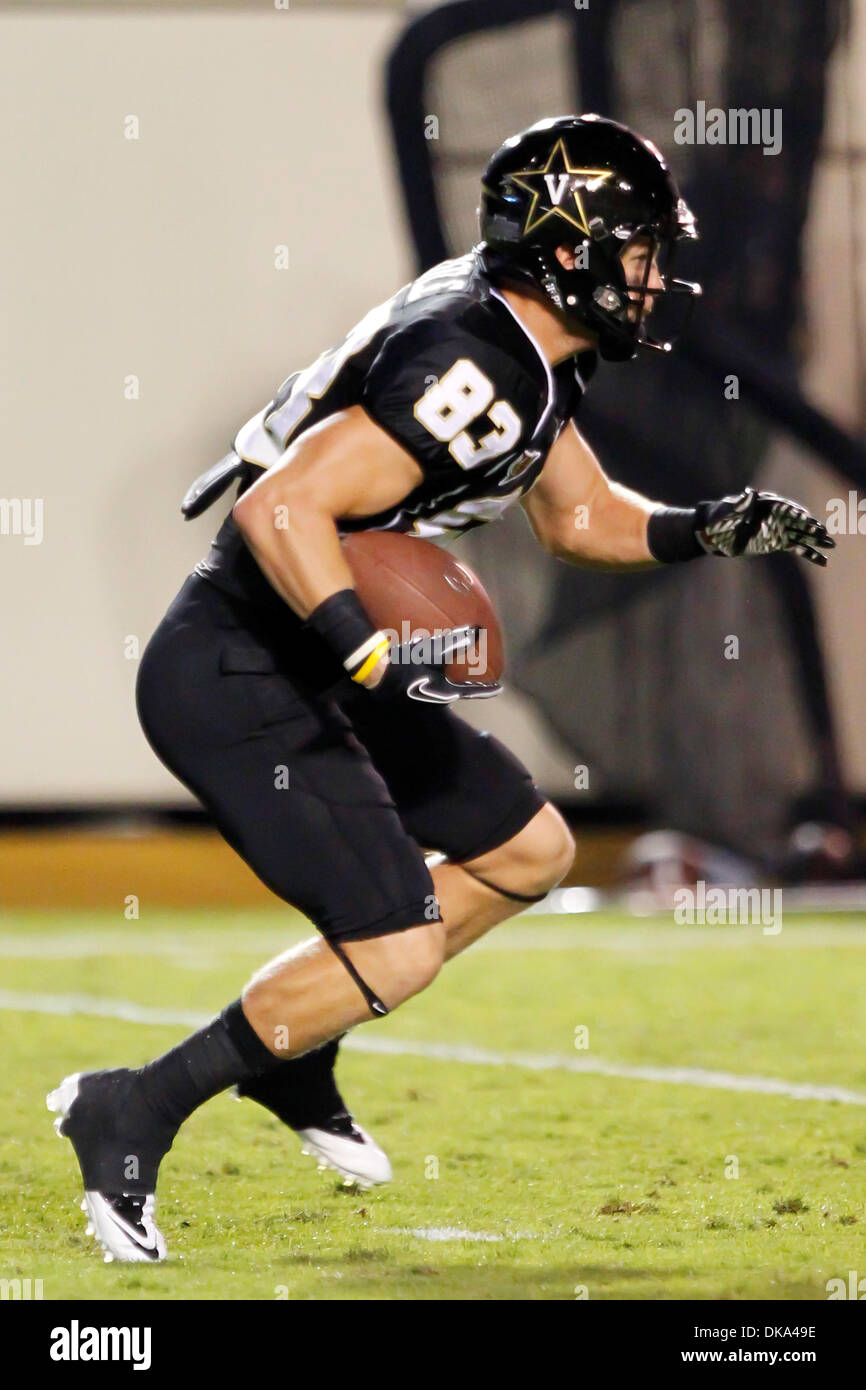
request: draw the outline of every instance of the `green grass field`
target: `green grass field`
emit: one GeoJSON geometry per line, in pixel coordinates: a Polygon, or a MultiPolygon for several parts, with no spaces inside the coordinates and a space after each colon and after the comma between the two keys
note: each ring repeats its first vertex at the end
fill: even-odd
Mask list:
{"type": "Polygon", "coordinates": [[[447,967],[431,990],[386,1020],[357,1030],[338,1071],[346,1099],[393,1159],[394,1184],[366,1194],[343,1188],[300,1155],[297,1139],[260,1108],[222,1095],[194,1114],[162,1168],[157,1207],[170,1255],[161,1267],[104,1265],[85,1231],[72,1148],[55,1137],[43,1096],[68,1071],[142,1062],[180,1039],[193,1023],[235,998],[252,967],[308,932],[286,913],[144,913],[136,923],[111,915],[10,914],[0,920],[0,1025],[4,1078],[0,1108],[0,1277],[42,1279],[45,1298],[192,1299],[826,1299],[826,1281],[855,1269],[865,1276],[866,1174],[866,922],[853,916],[787,919],[779,936],[763,936],[759,927],[676,927],[667,919],[523,916],[447,967]],[[732,1088],[758,1078],[848,1090],[839,1100],[732,1088]],[[722,1073],[715,1087],[704,1077],[674,1081],[678,1067],[722,1073]],[[653,1076],[603,1075],[604,1068],[657,1068],[653,1076]],[[114,1016],[130,1003],[155,1012],[132,1021],[114,1016]],[[461,1047],[488,1055],[459,1061],[461,1047]],[[425,1055],[425,1044],[439,1044],[445,1055],[425,1055]]]}

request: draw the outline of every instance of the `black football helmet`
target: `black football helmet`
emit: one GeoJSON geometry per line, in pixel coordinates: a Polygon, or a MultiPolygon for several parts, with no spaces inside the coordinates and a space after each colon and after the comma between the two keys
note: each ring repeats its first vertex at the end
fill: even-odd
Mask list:
{"type": "Polygon", "coordinates": [[[696,223],[658,149],[623,124],[593,114],[545,119],[510,139],[494,154],[483,176],[479,219],[485,268],[496,282],[530,283],[543,293],[571,326],[587,328],[597,335],[599,352],[606,360],[621,361],[633,357],[640,346],[669,352],[673,341],[650,336],[645,319],[649,309],[674,296],[687,308],[677,329],[682,331],[701,286],[671,277],[674,244],[682,238],[697,239],[696,223]],[[642,285],[628,286],[620,255],[637,237],[650,237],[663,289],[649,287],[653,256],[647,259],[642,285]],[[576,268],[565,270],[554,253],[561,244],[574,249],[576,268]]]}

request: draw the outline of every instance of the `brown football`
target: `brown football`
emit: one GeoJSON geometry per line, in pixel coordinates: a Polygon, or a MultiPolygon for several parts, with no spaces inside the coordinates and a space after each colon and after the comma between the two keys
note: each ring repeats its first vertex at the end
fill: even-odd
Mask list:
{"type": "Polygon", "coordinates": [[[395,532],[364,531],[344,536],[342,543],[359,598],[372,621],[402,642],[417,634],[434,638],[450,629],[468,626],[477,634],[464,658],[451,660],[447,667],[449,679],[458,682],[488,683],[500,679],[504,668],[504,651],[501,627],[486,591],[475,573],[445,550],[424,539],[395,532]]]}

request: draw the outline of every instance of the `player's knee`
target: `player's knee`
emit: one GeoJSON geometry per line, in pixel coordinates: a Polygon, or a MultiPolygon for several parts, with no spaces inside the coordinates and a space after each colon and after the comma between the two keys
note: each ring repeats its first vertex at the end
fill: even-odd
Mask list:
{"type": "Polygon", "coordinates": [[[545,893],[557,885],[568,871],[574,859],[575,841],[564,819],[552,804],[546,802],[529,823],[509,841],[491,854],[466,865],[470,872],[475,868],[480,876],[507,890],[531,896],[545,893]]]}
{"type": "Polygon", "coordinates": [[[527,893],[540,893],[551,889],[558,884],[571,867],[575,852],[575,841],[564,819],[552,804],[546,803],[521,834],[527,838],[518,853],[520,866],[525,875],[524,888],[527,893]]]}
{"type": "Polygon", "coordinates": [[[365,941],[345,943],[345,949],[359,973],[391,1009],[428,987],[437,976],[445,958],[445,930],[442,922],[431,922],[398,933],[365,941]]]}
{"type": "Polygon", "coordinates": [[[560,813],[549,802],[544,809],[546,819],[544,860],[549,880],[547,887],[555,887],[570,870],[574,861],[576,846],[574,836],[560,813]]]}
{"type": "Polygon", "coordinates": [[[413,939],[401,956],[399,972],[406,998],[427,988],[436,978],[444,962],[445,956],[445,929],[442,923],[431,923],[403,935],[411,935],[413,939]]]}

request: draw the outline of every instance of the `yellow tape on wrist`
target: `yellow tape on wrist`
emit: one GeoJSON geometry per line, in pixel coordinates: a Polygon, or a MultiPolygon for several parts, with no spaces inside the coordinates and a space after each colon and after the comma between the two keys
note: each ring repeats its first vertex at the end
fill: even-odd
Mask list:
{"type": "Polygon", "coordinates": [[[390,646],[390,640],[386,636],[377,645],[356,672],[352,674],[351,679],[356,682],[363,683],[364,679],[370,674],[380,659],[388,650],[390,646]]]}

